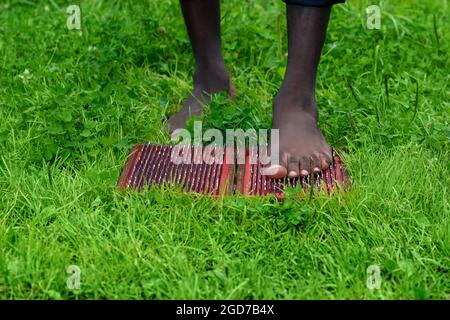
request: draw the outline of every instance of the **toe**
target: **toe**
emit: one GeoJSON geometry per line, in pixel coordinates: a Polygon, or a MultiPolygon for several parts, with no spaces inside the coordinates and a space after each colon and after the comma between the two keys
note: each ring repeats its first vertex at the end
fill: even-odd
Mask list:
{"type": "Polygon", "coordinates": [[[286,167],[283,166],[278,164],[273,164],[275,165],[271,165],[268,167],[263,169],[263,170],[262,174],[270,177],[271,178],[282,178],[286,176],[287,172],[286,167]]]}
{"type": "Polygon", "coordinates": [[[283,153],[281,156],[279,164],[272,164],[270,165],[266,168],[264,168],[263,175],[266,175],[272,178],[285,178],[288,172],[287,170],[288,164],[288,158],[287,154],[283,153]]]}
{"type": "Polygon", "coordinates": [[[299,168],[300,166],[300,175],[305,176],[307,176],[309,173],[309,162],[310,162],[307,157],[302,157],[300,161],[299,168]]]}
{"type": "Polygon", "coordinates": [[[331,164],[331,157],[327,154],[323,153],[322,152],[320,156],[321,162],[321,166],[322,170],[324,170],[328,169],[330,164],[331,164]]]}
{"type": "Polygon", "coordinates": [[[288,177],[293,178],[298,177],[299,175],[299,162],[297,158],[291,157],[290,156],[288,163],[287,171],[288,175],[288,177]]]}
{"type": "Polygon", "coordinates": [[[321,161],[319,156],[317,155],[312,155],[311,158],[311,167],[313,172],[315,173],[319,173],[321,170],[321,161]]]}

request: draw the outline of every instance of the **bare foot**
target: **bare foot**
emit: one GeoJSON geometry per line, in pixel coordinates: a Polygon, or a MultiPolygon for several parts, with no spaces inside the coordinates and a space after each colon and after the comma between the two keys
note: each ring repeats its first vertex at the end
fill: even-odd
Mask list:
{"type": "Polygon", "coordinates": [[[234,99],[235,95],[235,89],[232,83],[224,65],[220,65],[213,68],[207,68],[207,70],[197,70],[194,76],[194,87],[192,93],[188,96],[183,105],[182,109],[166,121],[170,133],[179,128],[184,128],[188,119],[194,116],[199,116],[202,114],[204,107],[211,102],[211,95],[218,92],[227,91],[230,99],[234,99]]]}
{"type": "Polygon", "coordinates": [[[275,178],[306,176],[312,172],[319,172],[323,169],[327,169],[331,162],[331,148],[327,143],[317,125],[318,116],[316,102],[310,102],[305,103],[300,100],[296,100],[277,97],[273,107],[273,118],[272,129],[279,129],[279,137],[280,165],[270,165],[266,171],[268,176],[275,178]]]}

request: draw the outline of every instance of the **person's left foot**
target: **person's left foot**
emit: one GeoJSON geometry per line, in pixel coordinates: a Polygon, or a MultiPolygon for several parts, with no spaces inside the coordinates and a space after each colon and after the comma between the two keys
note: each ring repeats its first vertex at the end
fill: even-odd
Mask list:
{"type": "Polygon", "coordinates": [[[272,129],[279,129],[279,140],[280,164],[271,165],[266,168],[266,173],[269,177],[276,178],[306,176],[313,172],[315,173],[327,168],[331,162],[331,149],[324,138],[317,124],[318,115],[316,102],[301,102],[302,100],[277,97],[274,103],[273,110],[273,118],[272,129]]]}

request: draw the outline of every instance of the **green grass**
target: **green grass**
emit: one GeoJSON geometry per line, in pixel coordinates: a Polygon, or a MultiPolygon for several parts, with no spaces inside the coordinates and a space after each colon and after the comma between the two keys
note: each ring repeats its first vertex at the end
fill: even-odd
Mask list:
{"type": "MultiPolygon", "coordinates": [[[[130,146],[144,141],[169,142],[168,135],[161,131],[163,119],[177,110],[191,87],[192,56],[177,1],[82,1],[84,33],[66,30],[66,1],[12,1],[1,2],[0,16],[0,299],[298,299],[449,299],[450,289],[450,261],[448,200],[449,164],[449,34],[447,1],[382,1],[382,30],[368,30],[365,25],[367,1],[354,1],[335,7],[318,77],[317,97],[320,108],[320,125],[328,141],[342,151],[353,182],[352,191],[328,197],[322,194],[308,202],[291,197],[281,204],[271,198],[226,197],[222,200],[169,190],[153,190],[143,193],[119,191],[114,187],[130,146]],[[371,265],[380,265],[382,282],[379,291],[366,288],[367,268],[371,265]],[[68,265],[81,267],[81,290],[70,290],[66,285],[68,265]]],[[[284,4],[280,1],[251,1],[223,0],[223,37],[225,57],[238,90],[238,99],[205,117],[206,126],[225,128],[270,128],[271,103],[282,79],[286,57],[284,4]]]]}

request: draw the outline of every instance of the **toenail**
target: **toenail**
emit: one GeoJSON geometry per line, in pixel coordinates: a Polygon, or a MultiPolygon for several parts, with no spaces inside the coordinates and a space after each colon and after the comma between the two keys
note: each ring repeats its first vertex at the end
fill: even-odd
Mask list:
{"type": "Polygon", "coordinates": [[[290,171],[288,175],[290,178],[294,178],[298,176],[297,172],[293,171],[290,171]]]}
{"type": "Polygon", "coordinates": [[[306,176],[310,173],[307,172],[309,171],[303,170],[301,171],[301,175],[306,176]]]}
{"type": "Polygon", "coordinates": [[[314,167],[314,173],[319,173],[321,170],[320,169],[316,167],[315,169],[314,167]]]}

